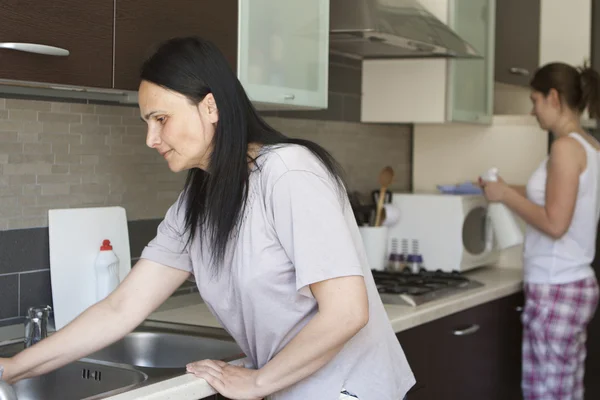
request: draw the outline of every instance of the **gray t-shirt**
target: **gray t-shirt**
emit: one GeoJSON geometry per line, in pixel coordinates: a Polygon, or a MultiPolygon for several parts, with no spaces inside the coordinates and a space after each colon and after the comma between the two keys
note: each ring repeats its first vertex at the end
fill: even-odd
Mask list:
{"type": "Polygon", "coordinates": [[[200,236],[188,248],[183,233],[184,209],[175,202],[158,228],[157,235],[143,251],[142,258],[193,273],[204,302],[257,368],[264,366],[307,324],[317,311],[318,305],[309,288],[310,284],[333,278],[347,276],[364,276],[369,298],[369,322],[330,362],[311,376],[282,391],[271,395],[270,399],[295,400],[315,399],[326,400],[338,399],[342,387],[364,400],[401,400],[414,383],[415,379],[389,321],[372,277],[356,222],[349,203],[320,161],[306,148],[296,145],[263,147],[250,177],[248,200],[237,235],[231,242],[226,253],[224,271],[216,278],[208,264],[210,256],[200,252],[200,236]]]}

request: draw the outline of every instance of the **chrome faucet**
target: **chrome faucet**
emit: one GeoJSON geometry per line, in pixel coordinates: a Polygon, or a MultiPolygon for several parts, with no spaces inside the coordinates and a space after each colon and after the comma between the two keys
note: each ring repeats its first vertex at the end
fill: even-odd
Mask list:
{"type": "Polygon", "coordinates": [[[47,328],[49,315],[52,310],[50,306],[40,306],[36,307],[30,307],[28,310],[25,325],[25,347],[27,348],[37,343],[47,337],[47,328]]]}

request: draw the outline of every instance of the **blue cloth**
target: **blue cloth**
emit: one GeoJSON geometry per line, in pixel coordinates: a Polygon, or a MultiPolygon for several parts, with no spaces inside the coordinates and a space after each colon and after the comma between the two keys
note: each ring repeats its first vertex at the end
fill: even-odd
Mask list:
{"type": "Polygon", "coordinates": [[[475,185],[471,182],[464,182],[464,183],[453,185],[437,185],[438,190],[442,193],[447,194],[482,194],[483,192],[479,186],[475,185]]]}

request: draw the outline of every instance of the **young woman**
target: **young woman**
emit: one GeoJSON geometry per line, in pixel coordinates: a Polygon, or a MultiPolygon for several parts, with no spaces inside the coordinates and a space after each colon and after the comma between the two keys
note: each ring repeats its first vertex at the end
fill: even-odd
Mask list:
{"type": "Polygon", "coordinates": [[[583,381],[586,352],[586,327],[596,311],[599,291],[594,271],[590,265],[595,255],[595,244],[600,208],[600,144],[580,127],[580,117],[586,107],[593,118],[600,117],[600,76],[594,70],[585,67],[580,69],[561,63],[551,63],[540,68],[531,80],[533,113],[542,129],[551,131],[555,138],[548,158],[544,160],[533,174],[524,191],[501,182],[481,182],[487,199],[504,203],[527,223],[524,247],[524,276],[526,301],[522,317],[524,327],[522,388],[525,399],[583,399],[583,381]]]}
{"type": "Polygon", "coordinates": [[[404,354],[394,334],[373,281],[357,227],[336,162],[326,151],[312,142],[289,139],[262,121],[222,54],[214,45],[198,38],[177,38],[164,43],[142,67],[139,103],[142,117],[148,124],[147,145],[159,151],[173,172],[188,170],[187,182],[177,202],[168,210],[154,240],[143,251],[142,258],[115,292],[89,309],[64,329],[11,359],[0,359],[5,369],[4,378],[10,382],[49,371],[110,344],[131,331],[188,278],[192,275],[206,304],[247,355],[252,364],[240,367],[213,360],[200,360],[187,366],[189,372],[207,380],[218,392],[231,399],[258,399],[267,397],[286,400],[356,398],[367,400],[401,400],[415,381],[404,354]]]}

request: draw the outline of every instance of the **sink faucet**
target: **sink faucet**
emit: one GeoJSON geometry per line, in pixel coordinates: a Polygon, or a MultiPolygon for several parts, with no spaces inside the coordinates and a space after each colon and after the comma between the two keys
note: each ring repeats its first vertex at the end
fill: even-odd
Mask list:
{"type": "Polygon", "coordinates": [[[30,307],[28,310],[25,325],[25,347],[27,348],[37,343],[47,337],[47,328],[49,316],[51,310],[51,306],[44,306],[30,307]]]}

